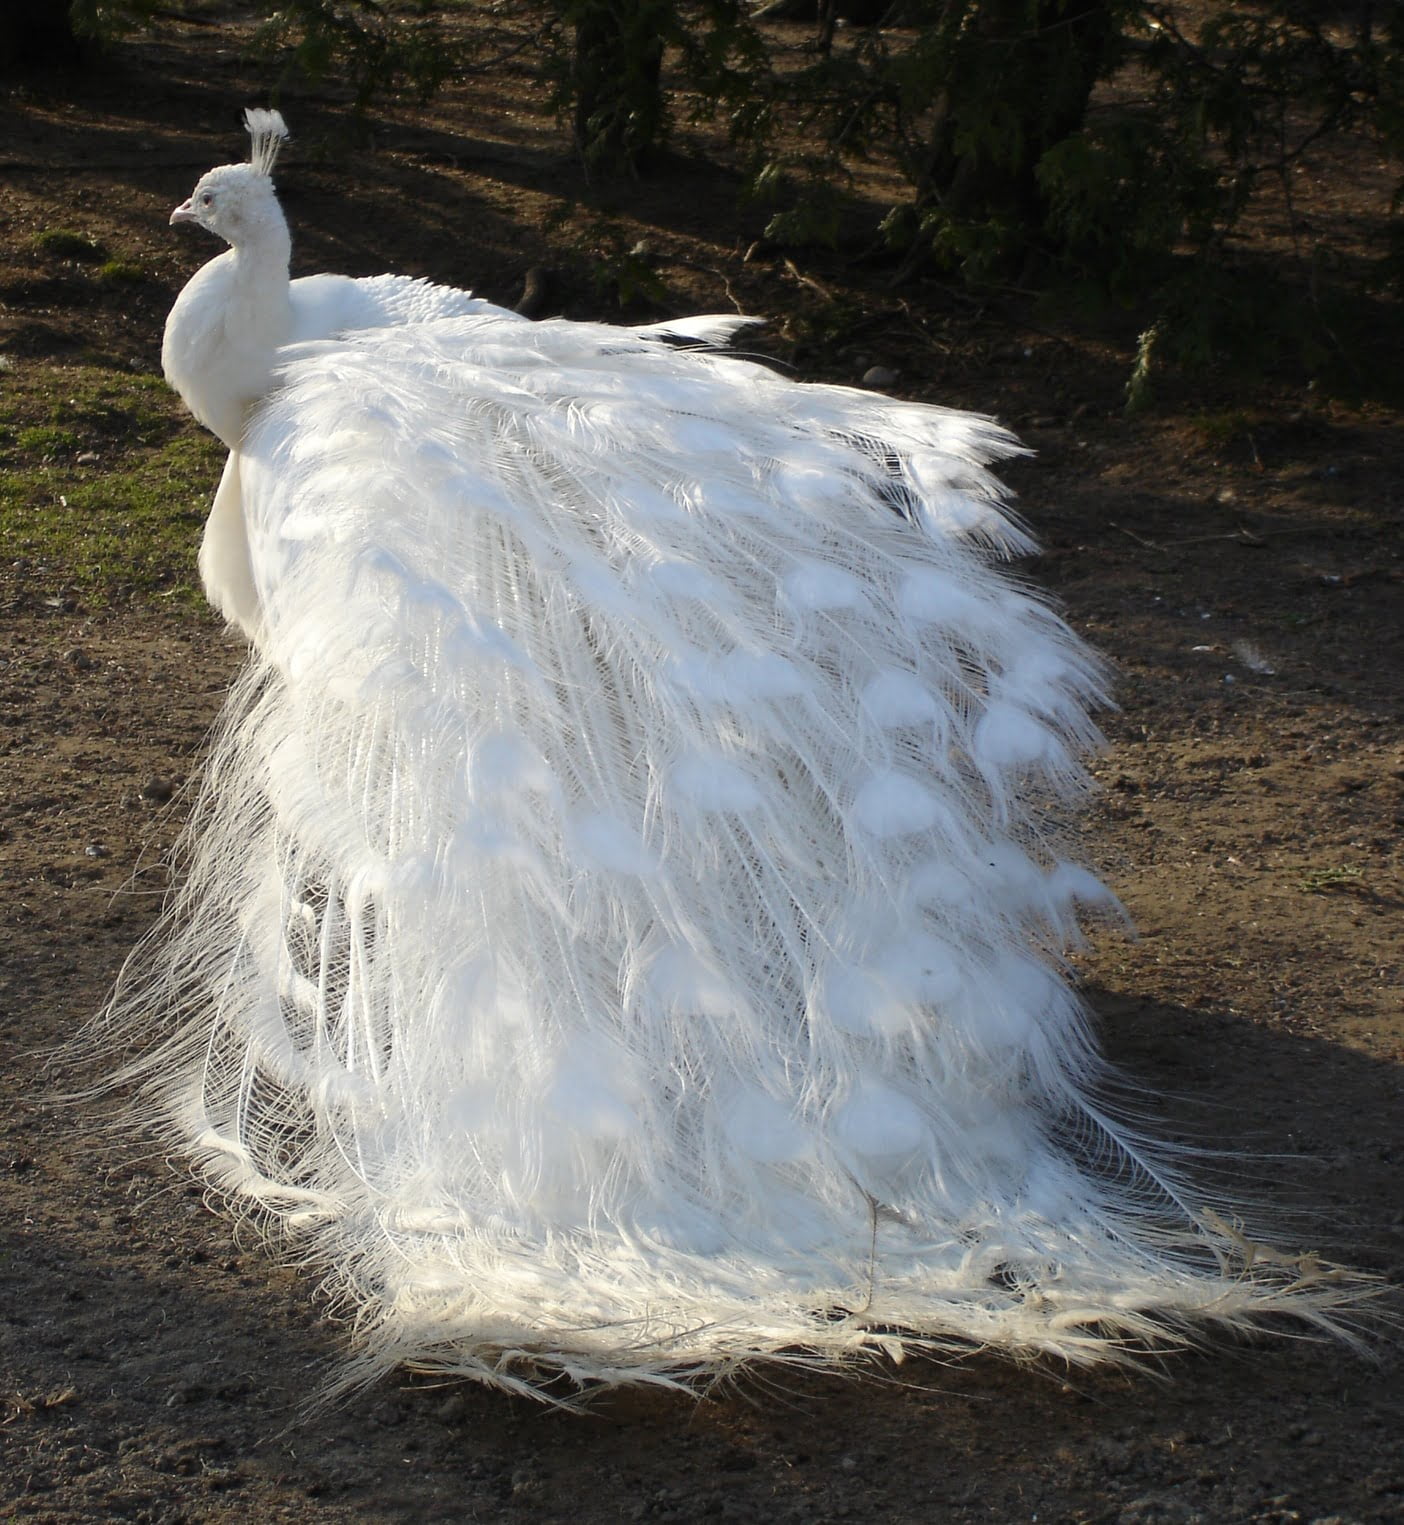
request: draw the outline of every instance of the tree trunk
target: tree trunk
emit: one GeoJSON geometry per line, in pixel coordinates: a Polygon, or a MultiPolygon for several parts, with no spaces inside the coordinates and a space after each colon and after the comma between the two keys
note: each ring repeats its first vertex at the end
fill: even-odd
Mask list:
{"type": "Polygon", "coordinates": [[[1025,249],[1035,244],[1044,221],[1044,204],[1036,176],[1042,155],[1082,127],[1093,90],[1104,69],[1106,51],[1117,33],[1110,0],[975,0],[970,31],[985,59],[998,59],[991,82],[975,97],[954,81],[936,110],[929,155],[917,198],[918,209],[938,207],[946,219],[1001,222],[1012,230],[1012,243],[1025,249]],[[998,136],[970,131],[995,98],[1013,115],[998,136]]]}
{"type": "Polygon", "coordinates": [[[82,44],[74,32],[67,0],[4,0],[0,7],[0,73],[12,77],[27,70],[70,66],[80,61],[83,55],[82,44]]]}
{"type": "Polygon", "coordinates": [[[673,13],[668,0],[582,0],[575,6],[572,69],[575,142],[589,170],[607,175],[638,170],[666,132],[667,116],[661,81],[665,31],[673,13]]]}

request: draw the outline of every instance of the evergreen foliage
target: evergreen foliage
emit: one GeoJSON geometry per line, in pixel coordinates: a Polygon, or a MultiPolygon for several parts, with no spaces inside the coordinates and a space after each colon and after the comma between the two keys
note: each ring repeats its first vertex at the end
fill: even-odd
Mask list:
{"type": "Polygon", "coordinates": [[[426,100],[467,62],[462,51],[449,44],[434,7],[424,4],[393,9],[373,0],[287,0],[281,4],[263,4],[268,14],[258,36],[259,45],[281,64],[284,81],[298,75],[313,80],[335,73],[353,87],[357,112],[364,110],[377,95],[400,89],[426,100]]]}
{"type": "Polygon", "coordinates": [[[1068,284],[1151,312],[1137,373],[1148,372],[1155,353],[1198,359],[1285,318],[1278,294],[1233,281],[1227,245],[1256,194],[1273,182],[1291,207],[1293,172],[1314,148],[1341,131],[1371,132],[1396,156],[1404,145],[1404,8],[1362,0],[1353,15],[1304,0],[1214,3],[1199,9],[1147,0],[903,0],[887,14],[903,25],[841,31],[827,47],[823,25],[809,65],[756,91],[736,127],[758,156],[752,185],[764,195],[788,186],[767,233],[788,243],[834,238],[843,223],[832,202],[846,165],[868,156],[894,155],[910,191],[889,210],[881,229],[904,274],[930,267],[974,287],[1068,284]],[[800,159],[773,152],[780,124],[797,122],[807,135],[800,159]]]}
{"type": "Polygon", "coordinates": [[[576,147],[591,175],[633,174],[645,169],[668,138],[674,119],[674,103],[662,72],[665,52],[676,60],[675,81],[696,92],[708,110],[736,97],[770,77],[764,48],[741,0],[592,0],[544,0],[550,19],[547,56],[556,87],[553,103],[571,122],[576,147]]]}
{"type": "MultiPolygon", "coordinates": [[[[1309,0],[1211,0],[1192,9],[1173,0],[894,0],[886,6],[838,0],[815,6],[817,29],[795,68],[795,46],[777,47],[741,0],[517,0],[538,20],[542,79],[592,178],[647,172],[668,140],[684,92],[695,114],[724,113],[751,167],[748,195],[772,210],[766,237],[781,245],[886,246],[900,277],[930,269],[974,287],[1069,285],[1147,311],[1140,375],[1157,353],[1196,357],[1281,317],[1283,303],[1231,280],[1228,243],[1257,193],[1275,181],[1290,204],[1295,167],[1334,133],[1372,132],[1390,154],[1404,149],[1404,6],[1397,0],[1352,0],[1337,10],[1309,0]],[[895,161],[908,188],[875,227],[857,226],[845,191],[853,165],[871,157],[895,161]]],[[[260,0],[268,16],[260,36],[287,73],[339,74],[353,86],[358,107],[390,88],[426,95],[469,65],[464,46],[443,23],[453,6],[376,0],[260,0]]],[[[150,12],[154,0],[72,0],[72,17],[80,34],[109,34],[150,12]]]]}

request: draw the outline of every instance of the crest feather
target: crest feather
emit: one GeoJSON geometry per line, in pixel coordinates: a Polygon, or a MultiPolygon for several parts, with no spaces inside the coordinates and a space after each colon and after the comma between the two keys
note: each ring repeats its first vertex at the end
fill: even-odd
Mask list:
{"type": "Polygon", "coordinates": [[[280,112],[271,109],[247,108],[244,114],[244,121],[251,138],[250,163],[257,173],[270,176],[282,144],[290,135],[280,112]]]}

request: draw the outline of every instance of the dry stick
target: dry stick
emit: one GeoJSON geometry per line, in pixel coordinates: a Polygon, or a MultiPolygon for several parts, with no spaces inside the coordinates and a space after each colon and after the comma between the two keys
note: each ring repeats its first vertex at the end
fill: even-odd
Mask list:
{"type": "Polygon", "coordinates": [[[721,267],[678,256],[662,254],[658,262],[696,271],[711,276],[723,286],[726,295],[738,315],[745,315],[747,304],[743,304],[737,296],[729,276],[721,267]]]}
{"type": "Polygon", "coordinates": [[[923,342],[937,353],[945,357],[950,355],[952,346],[936,339],[922,322],[912,311],[906,298],[899,300],[898,306],[912,329],[923,342]]]}
{"type": "Polygon", "coordinates": [[[787,258],[783,262],[786,270],[797,282],[810,288],[816,292],[827,301],[833,301],[832,294],[816,280],[802,273],[791,259],[787,258]]]}
{"type": "Polygon", "coordinates": [[[1164,542],[1151,541],[1115,522],[1108,521],[1109,527],[1117,530],[1145,548],[1161,552],[1177,547],[1222,540],[1252,545],[1255,541],[1292,535],[1319,533],[1319,526],[1301,526],[1270,530],[1251,530],[1245,527],[1232,532],[1222,532],[1181,538],[1164,542]]]}
{"type": "Polygon", "coordinates": [[[487,73],[516,56],[532,45],[544,41],[546,34],[544,30],[531,34],[492,58],[478,63],[464,66],[459,72],[462,76],[473,76],[487,73]]]}
{"type": "Polygon", "coordinates": [[[1165,546],[1147,539],[1115,522],[1109,521],[1110,527],[1125,535],[1143,547],[1160,552],[1165,551],[1165,546]]]}
{"type": "Polygon", "coordinates": [[[1304,534],[1320,534],[1320,526],[1297,526],[1270,530],[1251,530],[1244,527],[1234,532],[1201,535],[1165,542],[1166,546],[1179,546],[1218,540],[1230,540],[1251,544],[1254,539],[1262,539],[1304,534]]]}

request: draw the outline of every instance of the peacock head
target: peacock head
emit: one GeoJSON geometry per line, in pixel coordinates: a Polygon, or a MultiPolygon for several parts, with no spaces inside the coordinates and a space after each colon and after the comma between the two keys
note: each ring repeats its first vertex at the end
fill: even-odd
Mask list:
{"type": "Polygon", "coordinates": [[[251,163],[227,165],[211,169],[199,180],[190,198],[171,213],[170,224],[195,223],[235,246],[264,228],[284,226],[270,176],[280,147],[289,135],[279,112],[252,108],[245,112],[245,125],[252,138],[251,163]]]}
{"type": "Polygon", "coordinates": [[[219,166],[202,176],[189,199],[173,210],[170,219],[171,224],[194,223],[215,234],[233,246],[245,240],[260,227],[281,218],[271,179],[255,172],[249,164],[219,166]]]}

